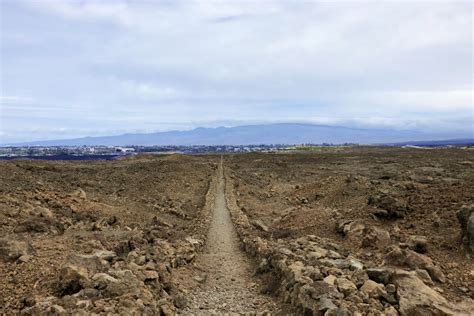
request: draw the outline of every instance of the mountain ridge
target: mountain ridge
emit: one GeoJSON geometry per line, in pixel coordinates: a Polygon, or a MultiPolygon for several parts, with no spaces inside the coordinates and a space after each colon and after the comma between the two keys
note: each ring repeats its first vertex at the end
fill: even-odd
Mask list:
{"type": "Polygon", "coordinates": [[[172,131],[149,133],[129,133],[111,136],[92,136],[77,138],[26,142],[11,144],[2,144],[2,146],[75,146],[87,145],[92,146],[104,145],[109,146],[143,145],[143,146],[160,145],[246,145],[269,144],[293,144],[312,143],[316,144],[327,143],[339,144],[344,143],[374,144],[387,143],[396,143],[410,141],[420,141],[464,138],[470,139],[464,135],[454,135],[457,137],[450,137],[417,131],[407,130],[402,131],[387,129],[373,129],[299,123],[275,123],[271,124],[246,125],[231,127],[200,127],[190,130],[180,131],[176,130],[172,131]]]}

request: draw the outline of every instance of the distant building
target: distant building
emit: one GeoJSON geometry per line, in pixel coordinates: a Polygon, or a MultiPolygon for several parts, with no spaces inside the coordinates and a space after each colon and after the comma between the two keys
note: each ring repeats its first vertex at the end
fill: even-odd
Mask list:
{"type": "Polygon", "coordinates": [[[120,147],[116,147],[115,150],[117,152],[121,152],[125,153],[130,152],[135,152],[135,149],[134,148],[120,147]]]}

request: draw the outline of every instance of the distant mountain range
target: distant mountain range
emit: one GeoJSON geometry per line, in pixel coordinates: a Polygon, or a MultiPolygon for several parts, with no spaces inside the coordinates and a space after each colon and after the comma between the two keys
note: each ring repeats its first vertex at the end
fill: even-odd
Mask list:
{"type": "Polygon", "coordinates": [[[400,131],[385,129],[367,129],[295,123],[280,123],[276,124],[252,125],[232,127],[201,128],[185,131],[173,131],[152,133],[128,134],[113,136],[89,137],[60,140],[37,141],[10,145],[67,146],[79,146],[83,145],[92,146],[104,145],[111,146],[141,145],[145,146],[154,145],[242,145],[269,144],[296,144],[311,143],[315,144],[330,143],[336,144],[347,143],[372,144],[393,143],[402,144],[407,141],[413,141],[440,140],[448,138],[416,131],[400,131]]]}

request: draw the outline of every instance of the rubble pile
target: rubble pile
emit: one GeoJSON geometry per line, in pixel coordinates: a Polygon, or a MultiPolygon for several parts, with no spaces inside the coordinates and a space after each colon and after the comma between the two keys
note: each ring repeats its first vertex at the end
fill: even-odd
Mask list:
{"type": "Polygon", "coordinates": [[[388,247],[384,260],[380,265],[356,258],[350,251],[327,239],[312,235],[283,239],[263,238],[257,235],[258,229],[238,205],[235,195],[232,178],[228,175],[227,180],[226,199],[244,249],[259,262],[257,273],[272,273],[277,280],[277,284],[272,284],[270,290],[279,294],[283,301],[293,306],[296,314],[313,315],[471,315],[474,304],[472,300],[454,303],[447,300],[435,285],[446,281],[446,277],[427,255],[423,254],[426,249],[426,241],[416,238],[409,244],[397,243],[391,240],[388,232],[372,227],[368,227],[357,221],[345,221],[336,226],[335,230],[355,242],[362,244],[380,243],[388,247]]]}

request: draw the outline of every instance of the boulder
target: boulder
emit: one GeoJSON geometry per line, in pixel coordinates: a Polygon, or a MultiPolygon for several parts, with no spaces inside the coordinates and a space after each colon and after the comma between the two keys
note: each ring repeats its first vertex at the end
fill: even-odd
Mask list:
{"type": "Polygon", "coordinates": [[[88,273],[86,269],[82,267],[77,266],[69,264],[63,267],[62,267],[59,273],[59,280],[58,284],[61,295],[70,295],[74,294],[78,292],[89,284],[88,273]]]}
{"type": "Polygon", "coordinates": [[[23,256],[31,254],[35,251],[34,250],[30,243],[26,241],[13,240],[6,238],[0,238],[0,260],[4,262],[11,262],[16,260],[23,256]]]}
{"type": "Polygon", "coordinates": [[[389,232],[383,229],[382,229],[375,227],[368,227],[363,230],[362,235],[362,246],[365,247],[385,247],[389,245],[390,245],[391,241],[389,232]]]}
{"type": "Polygon", "coordinates": [[[429,271],[427,271],[423,269],[416,269],[415,271],[418,278],[419,278],[426,284],[432,286],[430,285],[434,285],[434,284],[428,272],[429,271]]]}
{"type": "Polygon", "coordinates": [[[397,297],[399,301],[399,310],[401,315],[470,315],[472,310],[465,309],[449,302],[440,294],[425,284],[417,277],[415,272],[410,272],[402,270],[396,270],[392,278],[397,288],[397,297]]]}
{"type": "Polygon", "coordinates": [[[368,205],[373,205],[377,207],[386,211],[386,218],[404,218],[409,208],[406,203],[402,202],[401,200],[394,197],[385,193],[381,193],[379,194],[370,196],[368,200],[368,205]]]}
{"type": "Polygon", "coordinates": [[[354,240],[359,240],[362,235],[365,228],[364,224],[358,221],[344,220],[340,221],[339,221],[336,227],[337,232],[338,232],[345,236],[349,239],[354,240]]]}
{"type": "Polygon", "coordinates": [[[394,247],[385,257],[386,262],[394,265],[401,266],[407,266],[413,269],[422,269],[427,270],[431,277],[433,279],[440,282],[445,282],[446,279],[443,273],[439,268],[435,266],[431,258],[425,255],[421,254],[409,249],[402,249],[398,247],[394,247]]]}
{"type": "Polygon", "coordinates": [[[466,245],[471,252],[474,252],[474,204],[468,205],[470,206],[465,205],[461,208],[457,215],[459,221],[461,226],[461,234],[463,243],[466,245]]]}
{"type": "Polygon", "coordinates": [[[343,235],[348,239],[364,247],[384,247],[390,245],[391,241],[389,232],[380,228],[374,227],[368,227],[364,224],[359,221],[351,221],[343,220],[336,225],[336,230],[343,235]]]}
{"type": "Polygon", "coordinates": [[[43,233],[53,231],[63,231],[62,225],[58,222],[51,218],[43,217],[31,217],[21,222],[12,230],[16,233],[43,233]]]}

